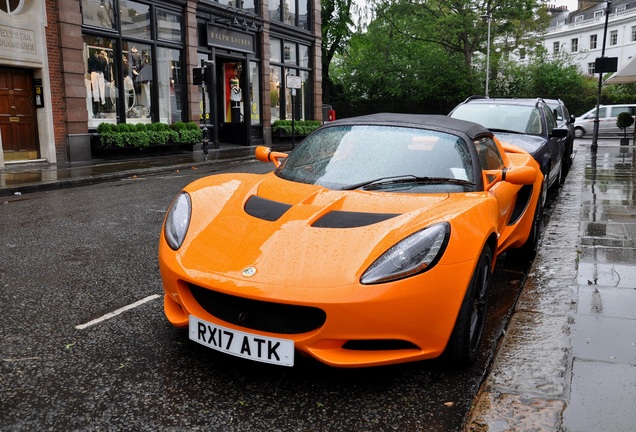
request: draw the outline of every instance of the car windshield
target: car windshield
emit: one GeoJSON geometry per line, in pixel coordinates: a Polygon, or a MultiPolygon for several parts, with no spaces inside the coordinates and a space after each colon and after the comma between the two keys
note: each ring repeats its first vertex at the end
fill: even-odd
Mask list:
{"type": "Polygon", "coordinates": [[[472,190],[474,178],[470,153],[465,140],[454,135],[442,132],[416,128],[373,125],[344,125],[324,128],[307,137],[286,159],[276,172],[281,178],[293,181],[319,185],[332,189],[348,189],[365,188],[379,190],[421,191],[440,192],[472,190]]]}
{"type": "Polygon", "coordinates": [[[458,107],[452,112],[451,117],[459,119],[472,121],[478,123],[492,131],[498,131],[537,135],[542,135],[543,129],[539,110],[536,107],[519,105],[490,103],[467,103],[458,107]]]}

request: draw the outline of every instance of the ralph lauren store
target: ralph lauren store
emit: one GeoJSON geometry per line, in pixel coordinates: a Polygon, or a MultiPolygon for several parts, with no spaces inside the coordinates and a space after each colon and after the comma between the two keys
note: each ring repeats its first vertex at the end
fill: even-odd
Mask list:
{"type": "MultiPolygon", "coordinates": [[[[11,129],[3,128],[1,169],[3,160],[42,160],[50,163],[90,159],[90,141],[100,123],[200,122],[206,117],[211,147],[219,143],[232,143],[242,145],[271,144],[271,124],[278,119],[322,119],[320,5],[319,0],[170,0],[133,1],[129,0],[57,0],[46,2],[46,8],[34,9],[35,20],[19,16],[23,8],[16,8],[15,14],[0,15],[0,24],[16,31],[28,24],[22,33],[33,32],[35,41],[30,62],[24,62],[25,54],[15,49],[7,76],[22,72],[28,85],[38,84],[41,103],[33,108],[35,124],[29,128],[35,131],[32,148],[27,152],[11,148],[11,129]],[[286,85],[291,74],[296,77],[292,89],[286,85]]],[[[28,5],[35,0],[20,0],[28,5]]],[[[0,72],[3,66],[0,54],[0,72]]]]}

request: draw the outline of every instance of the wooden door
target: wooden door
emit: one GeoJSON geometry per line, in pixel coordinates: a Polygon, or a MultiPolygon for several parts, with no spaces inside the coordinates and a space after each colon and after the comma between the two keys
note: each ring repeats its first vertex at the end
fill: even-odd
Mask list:
{"type": "Polygon", "coordinates": [[[37,159],[39,146],[36,116],[33,94],[33,75],[31,70],[7,68],[0,68],[0,131],[5,161],[37,159]]]}

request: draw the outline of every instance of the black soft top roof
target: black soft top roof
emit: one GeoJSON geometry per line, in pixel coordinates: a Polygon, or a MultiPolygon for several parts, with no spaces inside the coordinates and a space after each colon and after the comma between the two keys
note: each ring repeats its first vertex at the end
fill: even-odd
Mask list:
{"type": "Polygon", "coordinates": [[[327,125],[382,125],[414,127],[435,130],[450,133],[456,135],[461,134],[465,135],[471,140],[478,138],[487,136],[492,137],[493,134],[487,129],[476,123],[457,119],[442,115],[407,114],[393,113],[379,113],[369,115],[347,118],[328,123],[327,125]]]}

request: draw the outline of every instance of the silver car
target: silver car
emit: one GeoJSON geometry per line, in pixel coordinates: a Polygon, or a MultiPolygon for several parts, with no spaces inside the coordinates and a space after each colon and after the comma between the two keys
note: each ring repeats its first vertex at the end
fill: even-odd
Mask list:
{"type": "MultiPolygon", "coordinates": [[[[619,129],[616,124],[617,116],[622,112],[628,112],[632,115],[636,115],[636,104],[622,104],[620,105],[601,105],[599,108],[599,135],[608,134],[622,134],[623,130],[619,129]]],[[[592,134],[594,130],[594,124],[596,108],[594,108],[576,119],[574,124],[575,134],[577,138],[592,134]]],[[[627,134],[631,134],[635,131],[633,126],[627,129],[627,134]]]]}

